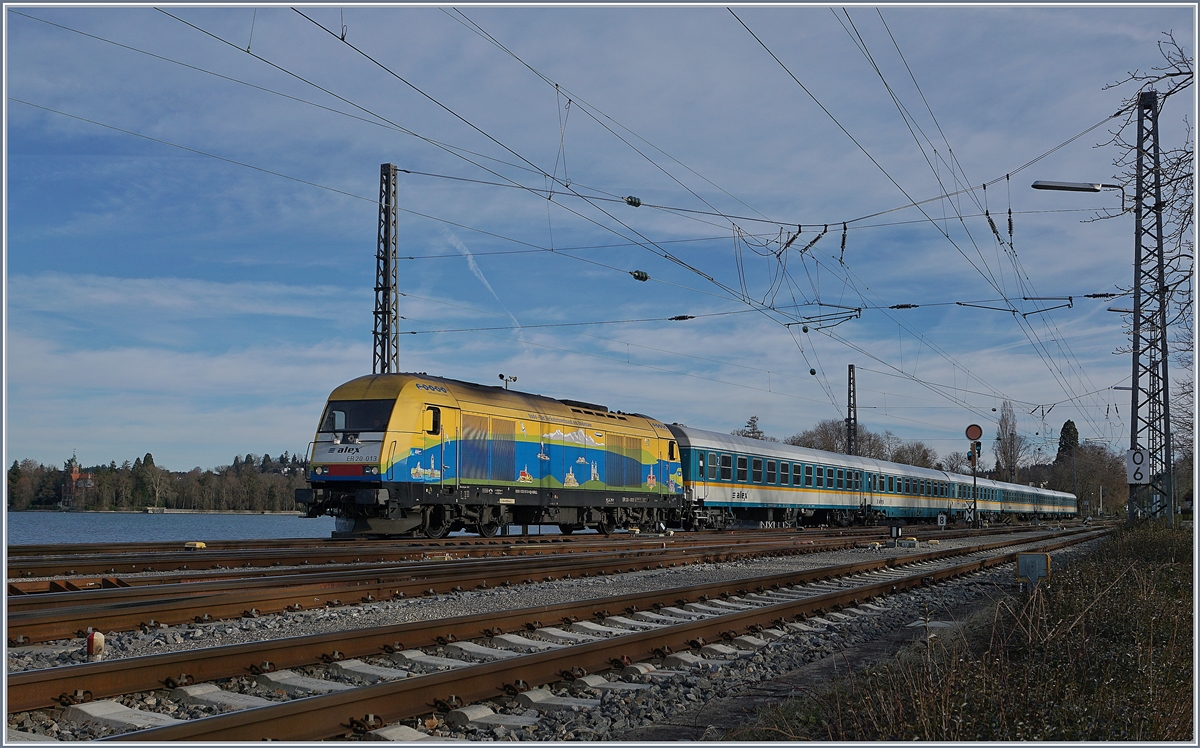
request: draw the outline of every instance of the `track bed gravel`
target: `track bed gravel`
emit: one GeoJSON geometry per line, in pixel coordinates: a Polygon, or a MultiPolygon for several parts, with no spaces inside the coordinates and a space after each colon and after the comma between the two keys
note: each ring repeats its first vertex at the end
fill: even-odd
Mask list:
{"type": "MultiPolygon", "coordinates": [[[[1012,563],[926,588],[916,588],[875,602],[885,611],[822,630],[797,633],[718,668],[695,669],[648,681],[652,687],[638,693],[570,691],[560,684],[553,688],[557,694],[601,699],[598,709],[543,713],[525,709],[504,697],[491,703],[498,713],[539,716],[537,725],[515,730],[499,728],[452,731],[439,719],[410,720],[405,723],[427,734],[471,740],[629,740],[633,741],[718,739],[749,715],[755,706],[785,697],[795,689],[825,682],[839,667],[859,667],[892,656],[899,648],[924,637],[927,629],[908,626],[918,620],[956,620],[1014,590],[1012,563]]],[[[472,614],[585,599],[602,600],[606,597],[855,562],[867,557],[901,557],[927,549],[896,549],[877,551],[860,549],[720,564],[705,564],[584,579],[562,580],[320,610],[293,612],[250,619],[154,629],[148,633],[111,633],[109,659],[472,614]]],[[[89,740],[113,734],[113,730],[63,723],[60,708],[8,715],[8,727],[61,740],[89,740]]],[[[120,697],[125,705],[182,718],[198,718],[221,710],[175,704],[160,691],[120,697]]],[[[9,671],[73,664],[85,658],[71,653],[9,656],[9,671]]],[[[258,685],[250,676],[221,682],[222,688],[278,701],[289,697],[258,685]]],[[[1056,564],[1071,555],[1088,552],[1099,540],[1053,552],[1056,564]]],[[[320,666],[295,670],[311,677],[329,677],[320,666]]],[[[941,549],[968,544],[967,539],[942,541],[941,549]]]]}

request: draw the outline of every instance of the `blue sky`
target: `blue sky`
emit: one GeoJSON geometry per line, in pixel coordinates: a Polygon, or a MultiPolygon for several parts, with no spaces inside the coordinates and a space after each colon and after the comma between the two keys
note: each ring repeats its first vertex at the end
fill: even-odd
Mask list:
{"type": "MultiPolygon", "coordinates": [[[[379,164],[435,175],[401,174],[400,271],[402,330],[400,368],[490,384],[506,373],[525,391],[595,402],[701,428],[729,432],[756,414],[764,431],[781,438],[845,413],[847,364],[856,364],[860,424],[929,442],[941,453],[962,449],[966,424],[979,421],[990,437],[1001,400],[1016,400],[1021,429],[1047,453],[1062,421],[1073,418],[1083,439],[1126,440],[1128,393],[1110,390],[1130,375],[1120,316],[1104,310],[1116,302],[1078,298],[1130,282],[1132,219],[1082,223],[1096,209],[1118,205],[1118,195],[1033,192],[1033,180],[1102,181],[1113,176],[1104,125],[1020,172],[1016,169],[1113,114],[1126,92],[1103,86],[1160,62],[1155,44],[1168,29],[1193,50],[1192,7],[935,7],[831,8],[735,8],[737,15],[804,86],[798,85],[726,8],[467,8],[305,7],[312,22],[288,8],[167,8],[74,8],[6,7],[6,458],[61,462],[75,450],[85,465],[154,453],[158,464],[178,470],[228,464],[236,454],[305,450],[330,389],[370,370],[379,164]],[[1034,311],[1059,302],[1022,301],[1022,296],[1070,296],[1074,308],[1026,316],[954,304],[959,301],[1034,311]],[[836,327],[783,325],[840,307],[864,310],[836,327]],[[1014,211],[1013,249],[997,244],[978,206],[985,205],[1007,241],[1007,211],[1014,211]],[[988,189],[863,218],[999,178],[988,189]],[[536,325],[645,319],[650,322],[556,327],[536,325]],[[911,133],[879,74],[911,117],[911,133]],[[599,200],[632,195],[643,207],[599,200]]],[[[1164,142],[1177,137],[1195,102],[1172,100],[1162,116],[1164,142]]]]}

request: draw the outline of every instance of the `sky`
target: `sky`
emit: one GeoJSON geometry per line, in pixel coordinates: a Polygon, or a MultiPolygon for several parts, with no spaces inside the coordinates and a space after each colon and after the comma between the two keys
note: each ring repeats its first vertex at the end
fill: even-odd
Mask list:
{"type": "MultiPolygon", "coordinates": [[[[1010,398],[1034,451],[1053,458],[1062,422],[1074,419],[1081,436],[1122,448],[1128,433],[1128,356],[1114,353],[1127,339],[1112,299],[1082,299],[1131,283],[1132,218],[1088,222],[1097,210],[1119,208],[1120,195],[1034,191],[1033,180],[1111,181],[1117,152],[1103,144],[1128,87],[1104,87],[1157,64],[1163,31],[1194,51],[1194,8],[1185,6],[1002,7],[674,7],[303,7],[44,7],[5,5],[5,461],[119,463],[152,452],[158,465],[178,471],[229,464],[235,455],[306,451],[330,390],[370,371],[380,164],[398,165],[400,292],[400,369],[496,385],[503,373],[522,391],[589,402],[726,433],[756,415],[764,432],[780,439],[847,413],[847,365],[856,366],[858,423],[926,442],[942,454],[966,449],[965,427],[978,422],[993,437],[1001,403],[1010,398]]],[[[1162,142],[1178,141],[1196,101],[1181,96],[1161,114],[1162,142]]]]}

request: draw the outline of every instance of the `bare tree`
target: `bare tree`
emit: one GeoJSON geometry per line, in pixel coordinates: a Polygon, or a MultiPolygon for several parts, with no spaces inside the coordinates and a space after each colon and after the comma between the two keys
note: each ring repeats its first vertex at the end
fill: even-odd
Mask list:
{"type": "MultiPolygon", "coordinates": [[[[819,421],[813,428],[805,430],[783,440],[786,444],[837,453],[844,453],[846,445],[846,433],[844,421],[830,419],[819,421]]],[[[860,441],[868,430],[860,425],[858,431],[860,441]]]]}
{"type": "MultiPolygon", "coordinates": [[[[1192,279],[1194,270],[1194,136],[1192,124],[1183,116],[1183,143],[1173,148],[1160,148],[1164,258],[1166,264],[1168,325],[1178,331],[1191,328],[1194,311],[1194,288],[1192,279]]],[[[1132,70],[1123,79],[1105,86],[1105,90],[1136,89],[1122,101],[1120,112],[1124,115],[1119,125],[1109,131],[1110,139],[1098,145],[1114,147],[1118,152],[1112,163],[1118,171],[1114,178],[1132,195],[1136,184],[1137,138],[1137,101],[1140,92],[1159,88],[1160,112],[1164,109],[1171,98],[1191,89],[1194,82],[1194,58],[1175,39],[1172,32],[1164,32],[1164,39],[1157,43],[1162,63],[1147,70],[1132,70]]],[[[1172,342],[1176,351],[1191,350],[1191,335],[1177,335],[1172,342]]],[[[1133,210],[1134,206],[1129,204],[1121,211],[1109,210],[1100,212],[1093,220],[1111,219],[1133,210]]],[[[1193,103],[1189,97],[1179,97],[1184,100],[1185,111],[1192,111],[1193,103]]]]}
{"type": "Polygon", "coordinates": [[[892,452],[890,459],[893,462],[910,465],[918,467],[935,468],[937,464],[937,452],[920,440],[912,440],[903,443],[892,452]]]}
{"type": "Polygon", "coordinates": [[[1014,409],[1011,401],[1006,400],[1001,404],[1000,415],[993,450],[996,460],[997,479],[1013,483],[1018,482],[1018,468],[1028,453],[1029,447],[1027,439],[1019,433],[1014,409]]]}
{"type": "Polygon", "coordinates": [[[970,475],[970,470],[969,461],[965,452],[959,451],[953,451],[943,456],[941,461],[945,470],[956,473],[970,475]]]}
{"type": "MultiPolygon", "coordinates": [[[[873,432],[859,423],[857,432],[858,444],[858,456],[924,467],[934,467],[937,463],[937,453],[923,441],[915,440],[905,442],[890,431],[885,431],[881,434],[873,432]]],[[[812,428],[784,439],[785,444],[838,453],[845,453],[846,431],[844,421],[829,419],[819,422],[812,428]]]]}

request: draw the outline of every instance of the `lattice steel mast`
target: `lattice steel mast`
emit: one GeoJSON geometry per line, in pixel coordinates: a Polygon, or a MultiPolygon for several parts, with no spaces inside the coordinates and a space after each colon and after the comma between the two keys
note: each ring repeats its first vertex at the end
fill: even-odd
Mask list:
{"type": "Polygon", "coordinates": [[[398,373],[398,345],[397,240],[398,213],[397,206],[397,181],[398,167],[392,164],[382,164],[380,179],[379,216],[377,251],[377,265],[375,285],[373,374],[398,373]]]}
{"type": "Polygon", "coordinates": [[[1136,169],[1134,273],[1134,303],[1132,343],[1131,449],[1147,448],[1150,482],[1148,486],[1130,484],[1129,511],[1131,519],[1141,510],[1157,517],[1166,508],[1174,524],[1174,507],[1169,402],[1167,321],[1168,302],[1163,244],[1160,155],[1158,122],[1159,106],[1158,92],[1152,90],[1139,93],[1136,169]]]}
{"type": "Polygon", "coordinates": [[[855,378],[855,368],[853,364],[849,364],[848,371],[848,398],[847,417],[845,421],[847,430],[846,447],[846,455],[856,455],[858,450],[857,427],[856,389],[855,378]]]}

